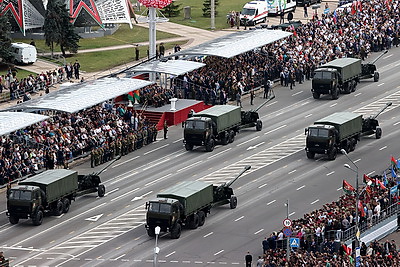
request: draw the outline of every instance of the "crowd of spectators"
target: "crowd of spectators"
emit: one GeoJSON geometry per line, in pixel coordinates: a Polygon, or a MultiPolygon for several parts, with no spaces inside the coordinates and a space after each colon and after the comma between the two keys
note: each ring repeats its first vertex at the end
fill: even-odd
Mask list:
{"type": "MultiPolygon", "coordinates": [[[[300,239],[299,248],[294,250],[290,258],[289,266],[349,266],[354,265],[354,250],[341,243],[338,247],[337,242],[346,236],[346,231],[352,233],[347,235],[350,239],[354,238],[356,220],[355,195],[354,191],[343,195],[336,201],[325,205],[321,208],[311,212],[292,222],[292,236],[300,239]]],[[[360,189],[360,201],[358,205],[359,226],[361,233],[368,229],[380,220],[391,216],[390,207],[395,209],[398,202],[397,193],[389,189],[397,186],[396,175],[392,175],[391,169],[396,170],[396,165],[386,170],[384,175],[376,175],[372,177],[364,176],[365,186],[360,189]]],[[[397,249],[397,244],[393,241],[380,244],[376,241],[369,244],[362,243],[360,252],[364,266],[398,266],[400,262],[400,256],[397,249]]],[[[259,262],[264,264],[256,266],[286,266],[286,239],[282,230],[278,232],[274,232],[262,241],[263,256],[259,258],[259,262]]]]}
{"type": "Polygon", "coordinates": [[[42,169],[64,168],[69,160],[80,156],[90,152],[94,149],[104,148],[108,148],[113,144],[125,143],[130,137],[135,136],[137,140],[134,150],[148,143],[147,139],[149,130],[152,129],[151,134],[154,140],[156,130],[153,124],[144,116],[139,112],[131,111],[123,106],[116,107],[108,103],[104,103],[73,114],[57,112],[49,119],[17,131],[7,136],[0,136],[0,185],[36,172],[42,169]]]}
{"type": "Polygon", "coordinates": [[[258,50],[251,51],[228,59],[222,59],[218,57],[208,56],[201,59],[207,65],[175,79],[175,85],[184,90],[183,97],[196,99],[211,102],[214,95],[224,94],[233,100],[238,92],[242,94],[265,84],[269,80],[280,80],[281,85],[294,87],[296,82],[300,83],[305,79],[310,79],[315,68],[334,59],[344,57],[357,57],[365,60],[371,52],[377,52],[399,46],[400,24],[400,15],[399,1],[372,0],[374,1],[362,1],[356,6],[352,8],[320,15],[314,15],[313,19],[295,29],[291,26],[285,30],[293,32],[293,36],[268,45],[258,50]]]}
{"type": "Polygon", "coordinates": [[[165,105],[169,103],[169,99],[170,99],[176,96],[172,89],[167,89],[155,84],[144,87],[140,91],[140,97],[139,104],[149,106],[160,107],[165,105]]]}

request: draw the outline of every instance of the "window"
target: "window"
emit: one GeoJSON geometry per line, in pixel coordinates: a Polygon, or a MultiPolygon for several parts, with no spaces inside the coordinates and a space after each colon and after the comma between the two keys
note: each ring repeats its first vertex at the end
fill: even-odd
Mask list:
{"type": "Polygon", "coordinates": [[[196,120],[188,120],[187,122],[186,120],[185,128],[194,129],[205,129],[205,123],[204,121],[196,120]]]}
{"type": "Polygon", "coordinates": [[[316,137],[328,137],[329,135],[329,130],[325,129],[315,128],[310,128],[309,131],[309,136],[316,137]]]}
{"type": "Polygon", "coordinates": [[[166,213],[170,213],[171,209],[171,205],[166,203],[151,202],[149,207],[149,211],[153,212],[166,213]]]}
{"type": "Polygon", "coordinates": [[[9,199],[20,200],[31,200],[32,192],[33,191],[23,190],[11,190],[9,197],[9,199]]]}
{"type": "Polygon", "coordinates": [[[316,71],[313,78],[316,79],[331,79],[333,74],[333,73],[326,71],[316,71]]]}

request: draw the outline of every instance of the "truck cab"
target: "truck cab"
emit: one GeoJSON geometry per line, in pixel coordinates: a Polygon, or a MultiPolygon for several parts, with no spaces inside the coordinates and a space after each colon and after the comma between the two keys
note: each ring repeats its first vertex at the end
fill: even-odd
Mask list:
{"type": "Polygon", "coordinates": [[[314,73],[312,81],[312,88],[311,90],[313,94],[314,99],[318,99],[319,98],[321,94],[328,94],[335,95],[339,93],[338,88],[338,84],[340,75],[336,69],[332,68],[319,68],[314,71],[314,73]]]}
{"type": "Polygon", "coordinates": [[[145,226],[150,237],[155,237],[155,227],[159,226],[162,232],[168,232],[172,230],[170,228],[179,223],[183,210],[182,204],[178,200],[167,198],[162,199],[154,200],[146,203],[146,208],[147,212],[146,217],[146,224],[145,226]]]}
{"type": "Polygon", "coordinates": [[[35,186],[19,185],[7,190],[7,211],[6,215],[8,216],[11,223],[14,224],[18,223],[19,219],[27,219],[32,217],[38,207],[42,206],[42,197],[40,188],[35,186]]]}
{"type": "Polygon", "coordinates": [[[185,121],[184,127],[184,138],[185,148],[188,150],[192,150],[194,145],[200,146],[204,146],[209,138],[214,134],[214,126],[215,124],[211,118],[205,117],[193,117],[185,121]]]}
{"type": "Polygon", "coordinates": [[[330,125],[314,125],[309,127],[305,130],[306,138],[306,151],[308,159],[313,159],[316,154],[329,154],[336,142],[337,131],[335,127],[330,125]]]}

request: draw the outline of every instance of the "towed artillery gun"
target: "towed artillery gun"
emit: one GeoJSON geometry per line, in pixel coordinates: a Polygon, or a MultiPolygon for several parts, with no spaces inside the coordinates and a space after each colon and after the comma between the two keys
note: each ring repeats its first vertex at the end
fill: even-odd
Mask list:
{"type": "Polygon", "coordinates": [[[375,63],[384,55],[389,51],[387,50],[386,50],[374,60],[373,61],[368,63],[362,64],[361,68],[362,70],[360,79],[366,79],[373,78],[375,83],[379,81],[379,73],[377,70],[375,63]]]}
{"type": "Polygon", "coordinates": [[[363,118],[362,121],[362,134],[364,135],[368,135],[375,134],[376,138],[376,139],[380,139],[382,135],[382,130],[379,126],[379,121],[378,123],[377,117],[386,109],[393,104],[390,102],[386,104],[378,113],[367,118],[363,118]]]}
{"type": "Polygon", "coordinates": [[[237,198],[233,195],[233,190],[230,186],[245,172],[252,167],[247,165],[236,178],[229,182],[218,186],[200,181],[185,181],[165,190],[161,193],[157,194],[157,198],[146,203],[146,222],[145,227],[149,236],[155,237],[155,227],[160,227],[161,232],[170,233],[172,239],[177,239],[180,237],[183,226],[190,229],[195,229],[200,226],[204,225],[206,216],[210,213],[211,208],[229,203],[231,209],[237,208],[237,198]]]}
{"type": "Polygon", "coordinates": [[[255,126],[257,131],[261,131],[262,129],[262,122],[259,115],[258,111],[264,106],[276,97],[273,95],[254,110],[245,111],[241,111],[241,124],[240,128],[248,128],[253,127],[255,126]]]}

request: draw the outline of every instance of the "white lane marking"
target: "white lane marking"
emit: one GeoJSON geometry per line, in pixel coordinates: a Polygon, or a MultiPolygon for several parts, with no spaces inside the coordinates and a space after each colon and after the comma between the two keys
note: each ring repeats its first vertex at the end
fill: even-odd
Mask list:
{"type": "Polygon", "coordinates": [[[291,95],[294,96],[295,96],[302,93],[304,91],[300,91],[294,94],[291,95]]]}
{"type": "Polygon", "coordinates": [[[266,135],[270,133],[274,132],[287,126],[286,124],[284,125],[282,125],[276,128],[265,133],[263,134],[266,135]]]}
{"type": "Polygon", "coordinates": [[[369,176],[371,175],[376,172],[374,170],[370,172],[366,175],[369,176]]]}
{"type": "Polygon", "coordinates": [[[203,236],[205,238],[213,234],[213,232],[211,232],[203,236]]]}
{"type": "Polygon", "coordinates": [[[398,64],[395,64],[395,66],[400,66],[400,63],[396,63],[398,64]]]}
{"type": "Polygon", "coordinates": [[[234,220],[235,222],[240,220],[244,218],[244,216],[242,216],[234,220]]]}
{"type": "Polygon", "coordinates": [[[122,165],[129,162],[134,160],[140,157],[141,156],[136,156],[132,158],[117,164],[113,165],[112,168],[114,168],[122,165]]]}
{"type": "Polygon", "coordinates": [[[291,174],[297,171],[296,170],[296,169],[295,169],[291,171],[287,174],[291,174]]]}
{"type": "Polygon", "coordinates": [[[309,114],[304,117],[307,118],[313,115],[314,114],[309,114]]]}
{"type": "Polygon", "coordinates": [[[306,186],[304,185],[303,185],[295,190],[298,190],[296,191],[300,190],[306,186]]]}
{"type": "Polygon", "coordinates": [[[237,144],[237,148],[238,147],[242,145],[252,141],[260,137],[261,136],[257,136],[255,137],[254,137],[250,139],[239,144],[237,144]]]}
{"type": "Polygon", "coordinates": [[[144,155],[146,155],[153,152],[157,151],[165,147],[170,145],[171,144],[166,144],[162,146],[149,151],[144,153],[144,155]]]}
{"type": "Polygon", "coordinates": [[[180,172],[189,168],[191,168],[191,167],[201,163],[203,161],[201,160],[192,164],[182,168],[176,171],[179,172],[180,172]]]}
{"type": "Polygon", "coordinates": [[[353,161],[355,162],[353,163],[356,163],[360,161],[362,159],[358,159],[353,161]]]}
{"type": "Polygon", "coordinates": [[[119,256],[116,258],[110,260],[114,260],[114,261],[119,259],[125,256],[127,254],[123,254],[119,256]]]}
{"type": "Polygon", "coordinates": [[[293,212],[289,214],[289,217],[295,214],[295,212],[293,212]]]}
{"type": "Polygon", "coordinates": [[[335,104],[330,105],[330,107],[333,107],[337,105],[337,103],[333,103],[335,104]]]}
{"type": "Polygon", "coordinates": [[[257,148],[257,147],[262,145],[266,142],[262,142],[258,144],[253,146],[248,147],[247,150],[251,150],[257,148]]]}
{"type": "Polygon", "coordinates": [[[382,147],[379,149],[380,151],[386,149],[387,147],[388,146],[383,146],[385,147],[382,147]]]}
{"type": "Polygon", "coordinates": [[[273,200],[267,203],[267,205],[269,205],[277,201],[275,200],[273,200]]]}
{"type": "Polygon", "coordinates": [[[115,199],[111,199],[111,203],[112,202],[126,196],[127,195],[132,193],[140,189],[141,188],[134,188],[136,189],[127,192],[119,196],[114,198],[115,199]]]}
{"type": "Polygon", "coordinates": [[[2,214],[6,212],[6,210],[5,210],[1,212],[0,213],[1,214],[2,214]]]}
{"type": "Polygon", "coordinates": [[[353,96],[356,97],[362,94],[363,93],[358,93],[353,96]]]}
{"type": "Polygon", "coordinates": [[[310,203],[312,205],[320,201],[319,200],[319,199],[316,200],[310,203]]]}
{"type": "Polygon", "coordinates": [[[180,138],[182,139],[179,139],[175,141],[173,141],[173,143],[177,143],[183,141],[184,138],[180,138]]]}
{"type": "Polygon", "coordinates": [[[385,84],[386,83],[382,83],[378,85],[376,86],[379,87],[385,84]]]}
{"type": "Polygon", "coordinates": [[[393,124],[395,126],[399,124],[400,124],[400,121],[393,124]]]}
{"type": "Polygon", "coordinates": [[[83,215],[101,207],[107,204],[108,203],[102,203],[98,205],[97,206],[85,211],[84,211],[77,215],[65,220],[63,220],[59,223],[51,227],[43,229],[38,233],[31,236],[27,237],[23,240],[14,244],[14,246],[17,246],[24,242],[25,242],[31,239],[35,238],[39,235],[41,235],[55,228],[74,220],[79,217],[83,215]]]}
{"type": "Polygon", "coordinates": [[[176,251],[174,251],[170,253],[164,256],[167,258],[172,255],[176,253],[176,251]]]}
{"type": "Polygon", "coordinates": [[[261,185],[258,187],[259,189],[264,187],[268,185],[267,184],[266,182],[265,184],[261,185]]]}
{"type": "Polygon", "coordinates": [[[343,187],[339,187],[338,189],[337,187],[337,191],[339,191],[343,189],[343,187]]]}
{"type": "Polygon", "coordinates": [[[97,221],[105,214],[98,214],[100,215],[93,216],[86,219],[84,220],[96,222],[97,221]]]}
{"type": "Polygon", "coordinates": [[[130,177],[137,174],[139,172],[134,171],[136,172],[133,172],[130,174],[126,176],[121,177],[119,176],[121,178],[111,181],[110,184],[114,184],[120,181],[130,177]]]}
{"type": "Polygon", "coordinates": [[[106,193],[104,196],[108,196],[110,194],[119,190],[119,188],[116,188],[106,193]]]}
{"type": "Polygon", "coordinates": [[[386,56],[382,59],[386,59],[389,58],[393,56],[393,54],[390,54],[386,56]]]}
{"type": "Polygon", "coordinates": [[[226,149],[222,151],[208,157],[208,159],[210,159],[214,157],[218,156],[230,150],[231,150],[231,148],[227,148],[229,149],[226,149]]]}
{"type": "Polygon", "coordinates": [[[214,256],[215,256],[225,251],[223,250],[221,250],[219,251],[215,253],[214,252],[214,256]]]}
{"type": "Polygon", "coordinates": [[[148,186],[155,183],[168,177],[172,175],[172,173],[170,173],[166,175],[150,182],[144,185],[147,186],[148,186]]]}
{"type": "Polygon", "coordinates": [[[261,229],[257,231],[254,233],[256,235],[261,232],[265,230],[263,229],[261,229]]]}
{"type": "Polygon", "coordinates": [[[334,171],[330,172],[325,175],[327,176],[331,175],[336,172],[334,171]]]}

